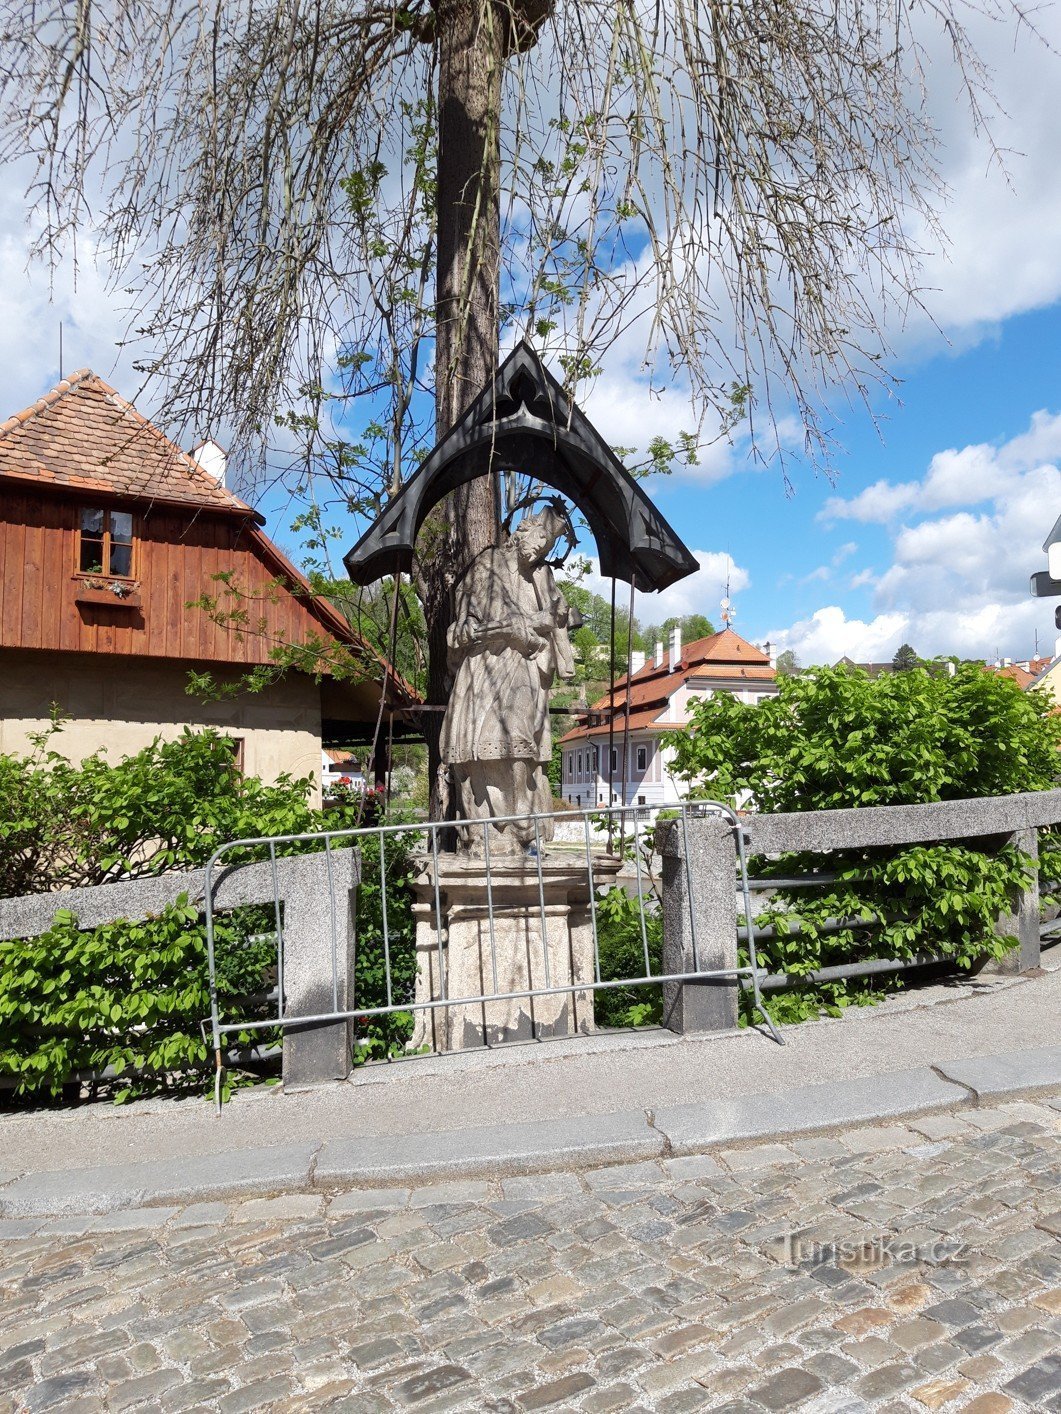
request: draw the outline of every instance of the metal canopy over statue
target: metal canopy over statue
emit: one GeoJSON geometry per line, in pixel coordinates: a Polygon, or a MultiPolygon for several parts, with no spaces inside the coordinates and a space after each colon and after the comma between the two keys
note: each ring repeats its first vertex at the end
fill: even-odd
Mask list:
{"type": "MultiPolygon", "coordinates": [[[[414,881],[417,956],[417,1027],[410,1047],[444,1050],[593,1029],[593,890],[614,879],[621,860],[609,855],[591,858],[588,829],[585,858],[542,851],[554,836],[547,768],[552,754],[548,696],[555,678],[573,677],[572,613],[551,572],[576,544],[572,521],[561,497],[540,495],[517,502],[507,516],[502,542],[476,556],[455,589],[455,612],[446,640],[452,684],[441,731],[440,798],[456,808],[457,855],[431,850],[414,881]]],[[[412,568],[417,532],[434,505],[453,489],[478,475],[513,471],[565,495],[585,517],[595,538],[602,572],[644,590],[659,590],[697,570],[697,562],[613,452],[523,342],[344,559],[351,578],[361,584],[412,568]]]]}

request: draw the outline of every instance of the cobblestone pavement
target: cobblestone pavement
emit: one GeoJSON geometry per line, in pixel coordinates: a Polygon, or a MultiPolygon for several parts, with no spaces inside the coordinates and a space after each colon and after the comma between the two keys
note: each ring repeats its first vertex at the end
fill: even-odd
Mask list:
{"type": "Polygon", "coordinates": [[[1061,1410],[1061,1224],[1057,1133],[1061,1101],[1013,1103],[800,1141],[607,1169],[417,1189],[285,1197],[45,1221],[0,1223],[0,1404],[10,1409],[293,1410],[566,1410],[599,1411],[959,1409],[985,1414],[1012,1409],[1061,1410]]]}

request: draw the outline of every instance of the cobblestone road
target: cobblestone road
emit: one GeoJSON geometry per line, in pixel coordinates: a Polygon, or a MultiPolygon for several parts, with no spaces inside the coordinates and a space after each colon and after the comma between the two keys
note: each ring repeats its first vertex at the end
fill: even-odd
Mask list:
{"type": "Polygon", "coordinates": [[[589,1172],[317,1198],[308,1195],[36,1223],[0,1222],[0,1404],[12,1409],[293,1410],[571,1410],[594,1411],[965,1409],[985,1414],[1012,1409],[1061,1410],[1061,1203],[1059,1199],[1058,1102],[1003,1105],[817,1139],[589,1172]]]}

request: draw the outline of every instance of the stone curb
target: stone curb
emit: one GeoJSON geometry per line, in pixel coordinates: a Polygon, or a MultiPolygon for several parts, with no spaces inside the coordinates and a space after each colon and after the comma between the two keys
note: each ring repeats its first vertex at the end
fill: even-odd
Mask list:
{"type": "Polygon", "coordinates": [[[577,1170],[696,1153],[718,1147],[822,1132],[925,1112],[974,1108],[982,1095],[992,1100],[1061,1088],[1061,1046],[979,1057],[928,1067],[656,1111],[634,1110],[569,1119],[419,1134],[380,1136],[230,1151],[173,1162],[150,1162],[12,1176],[0,1190],[0,1219],[62,1217],[268,1195],[431,1184],[459,1179],[495,1179],[554,1170],[577,1170]]]}

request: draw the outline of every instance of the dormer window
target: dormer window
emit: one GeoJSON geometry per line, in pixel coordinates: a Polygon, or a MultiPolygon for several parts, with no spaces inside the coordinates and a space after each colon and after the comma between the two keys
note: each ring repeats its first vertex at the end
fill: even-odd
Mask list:
{"type": "Polygon", "coordinates": [[[131,578],[133,558],[133,518],[131,512],[88,508],[81,509],[78,565],[80,573],[116,578],[131,578]]]}

